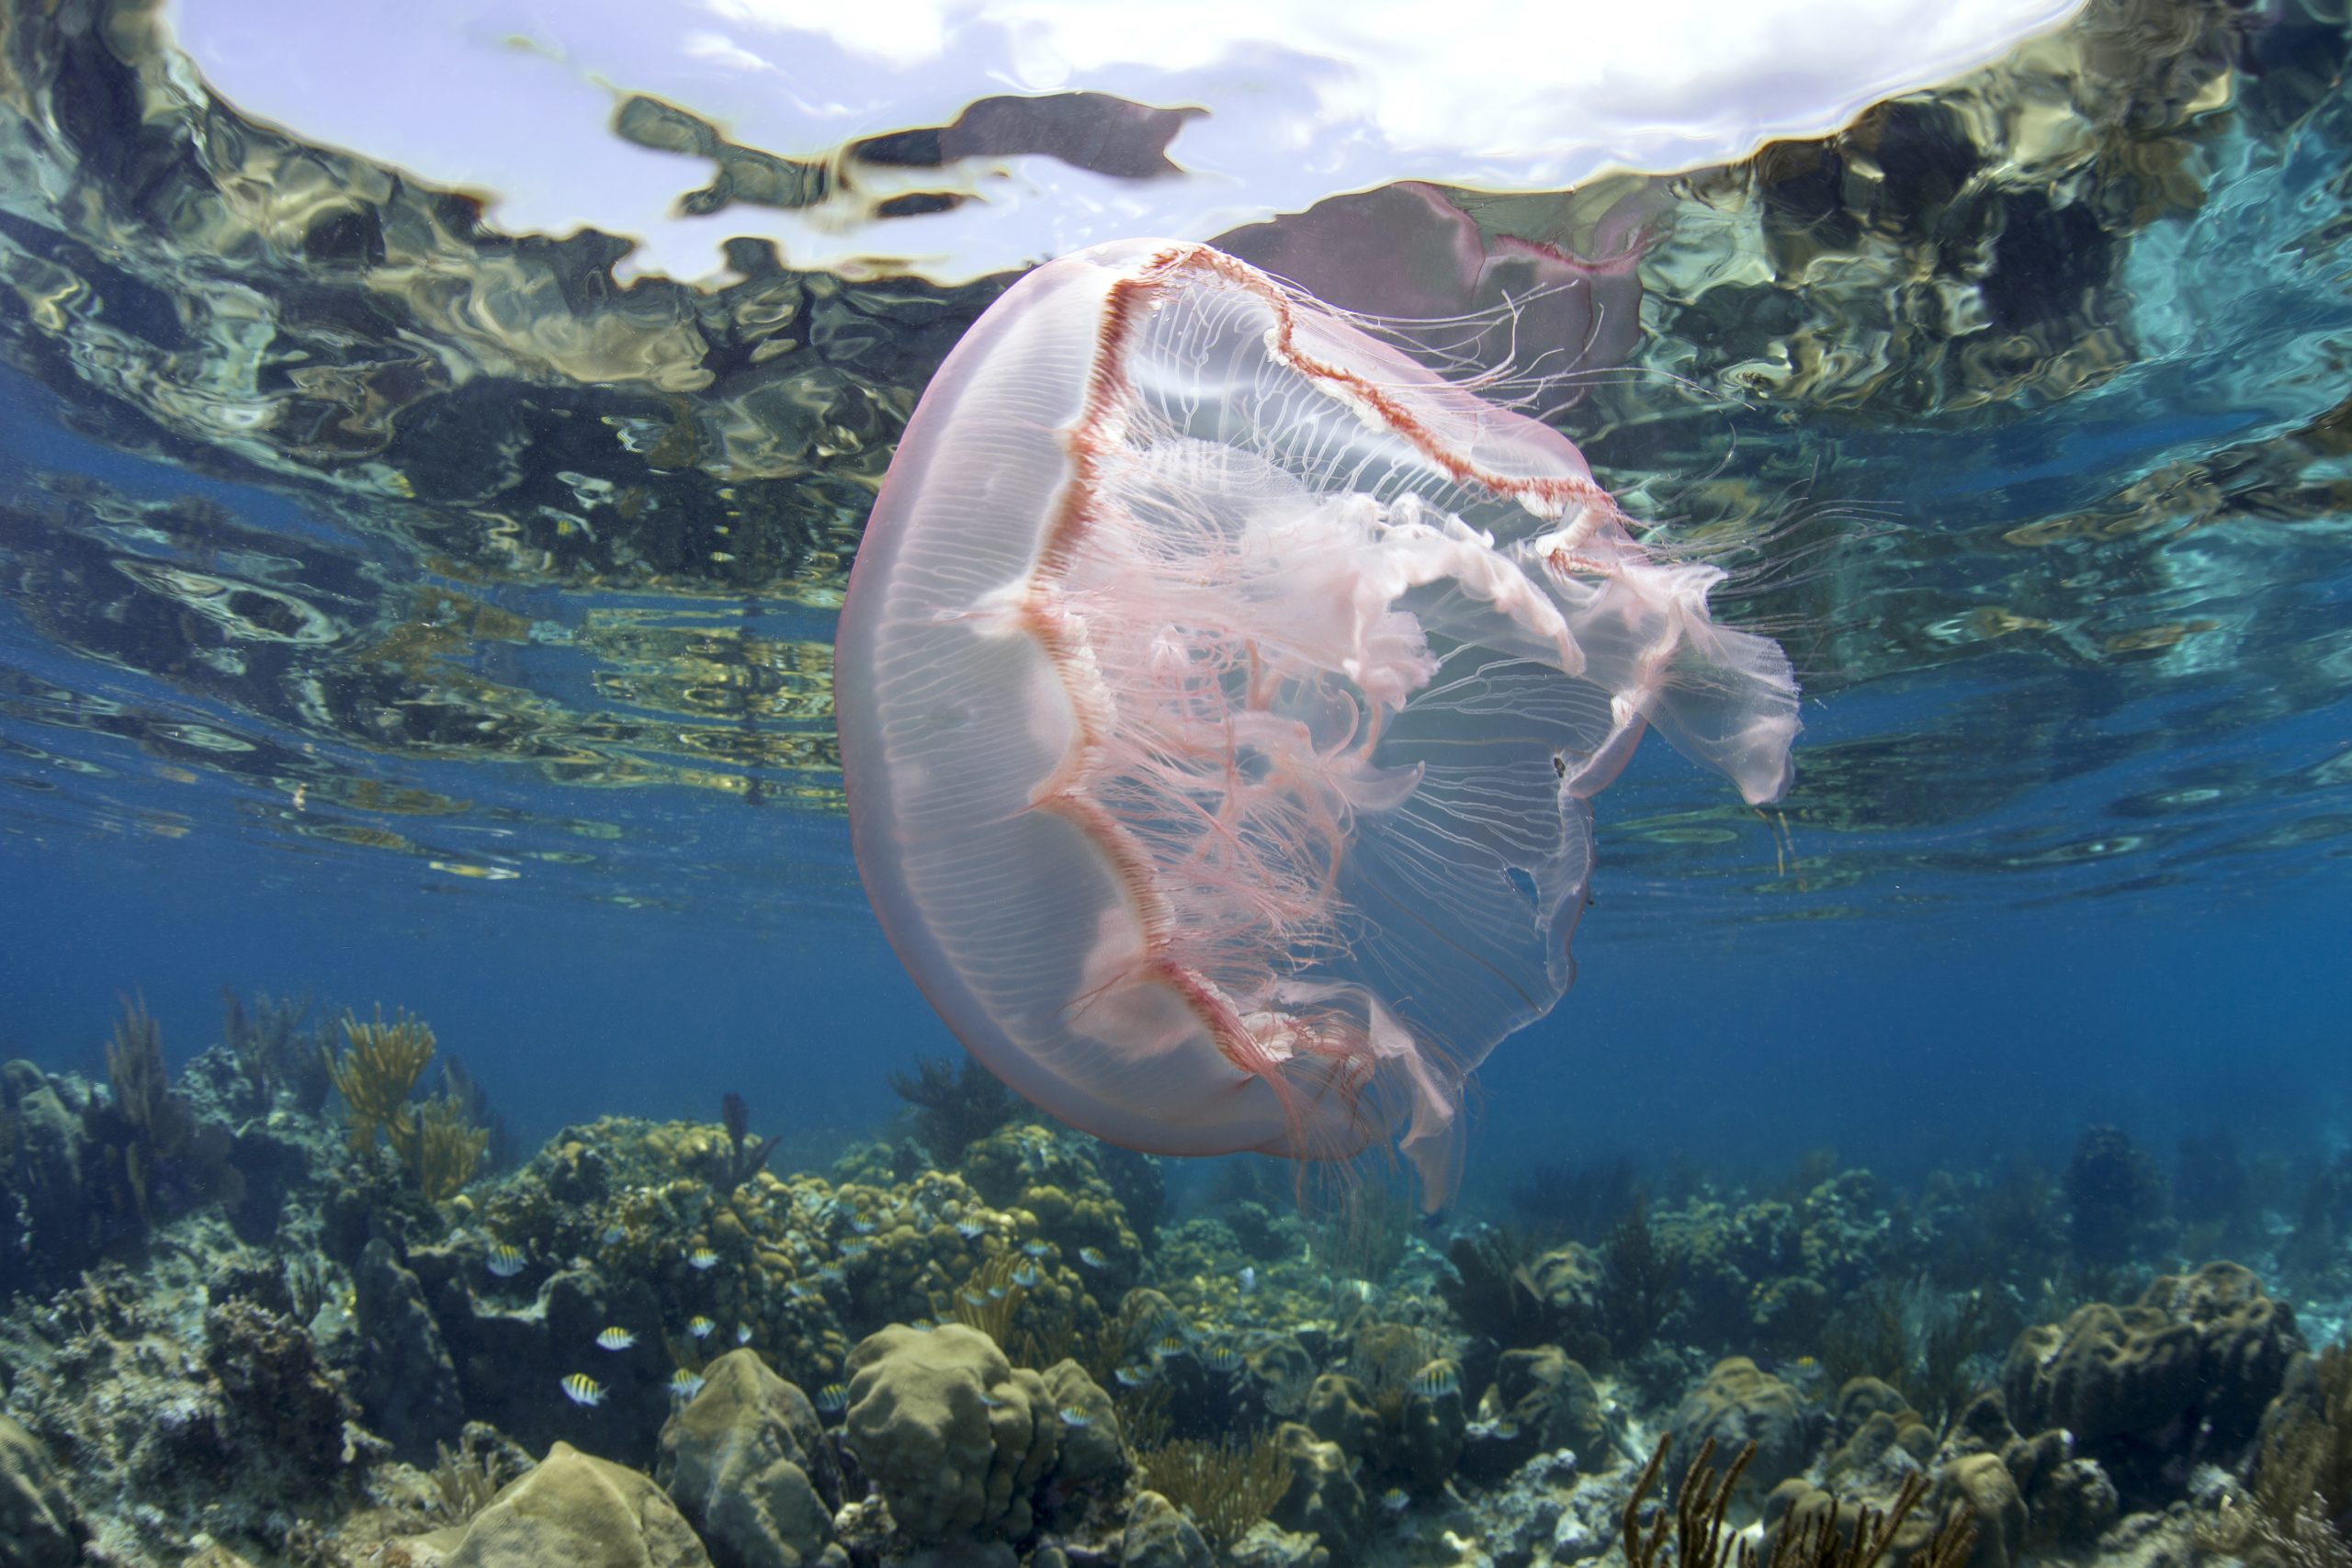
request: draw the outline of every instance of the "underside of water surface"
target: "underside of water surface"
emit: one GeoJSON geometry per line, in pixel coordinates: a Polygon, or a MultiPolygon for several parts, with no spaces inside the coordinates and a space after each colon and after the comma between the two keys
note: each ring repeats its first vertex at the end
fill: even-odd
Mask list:
{"type": "MultiPolygon", "coordinates": [[[[725,278],[615,282],[627,237],[501,232],[474,199],[248,119],[183,68],[155,19],[128,5],[86,30],[23,21],[9,31],[0,253],[13,474],[0,519],[8,663],[0,767],[32,832],[99,818],[130,835],[249,833],[308,858],[407,858],[421,880],[522,879],[518,893],[717,907],[759,897],[850,908],[831,711],[831,625],[866,509],[929,373],[1009,277],[956,287],[792,270],[765,241],[733,247],[725,278]],[[729,831],[728,804],[809,819],[809,830],[729,831]]],[[[2108,8],[1958,84],[1877,106],[1842,133],[1668,179],[1615,178],[1566,197],[1453,196],[1485,233],[1573,246],[1632,193],[1644,207],[1637,344],[1555,415],[1657,542],[1727,566],[1732,618],[1783,639],[1817,711],[1794,793],[1769,821],[1675,773],[1630,781],[1611,874],[1672,918],[1835,919],[1903,898],[1960,898],[2023,866],[2041,897],[2143,889],[2310,863],[2342,836],[2340,760],[2305,739],[2340,694],[2341,262],[2342,34],[2303,13],[2163,6],[2160,20],[2108,8]]]]}

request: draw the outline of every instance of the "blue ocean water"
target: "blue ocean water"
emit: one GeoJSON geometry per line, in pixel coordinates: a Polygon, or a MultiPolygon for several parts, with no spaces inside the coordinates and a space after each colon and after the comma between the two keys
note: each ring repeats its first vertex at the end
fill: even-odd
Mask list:
{"type": "MultiPolygon", "coordinates": [[[[2352,1311],[2352,27],[2316,0],[2107,4],[1982,71],[1732,164],[1532,195],[1423,185],[1369,210],[1433,225],[1392,250],[1470,263],[1482,314],[1366,325],[1427,359],[1581,319],[1590,363],[1480,383],[1573,439],[1654,555],[1721,566],[1714,614],[1785,646],[1804,693],[1792,787],[1761,808],[1653,735],[1593,807],[1597,856],[1566,999],[1499,1044],[1469,1084],[1462,1183],[1441,1213],[1415,1214],[1416,1172],[1380,1141],[1325,1181],[1272,1156],[1144,1160],[934,1070],[967,1059],[876,922],[854,851],[834,707],[847,582],[918,400],[1013,278],[810,265],[762,225],[864,222],[864,254],[1062,156],[1082,189],[1182,177],[1184,112],[1056,99],[787,157],[685,106],[613,91],[616,168],[679,167],[678,214],[743,220],[709,278],[633,274],[629,235],[505,227],[500,207],[224,98],[139,3],[15,15],[0,43],[0,1492],[57,1462],[56,1540],[128,1564],[387,1562],[567,1466],[558,1442],[635,1470],[655,1513],[700,1505],[660,1457],[695,1410],[739,1409],[828,1496],[800,1511],[801,1561],[1138,1562],[1196,1439],[1317,1496],[1276,1516],[1277,1485],[1216,1542],[1255,1563],[1597,1562],[1638,1507],[1640,1458],[1756,1437],[1780,1480],[1889,1508],[1901,1481],[2030,1546],[1973,1567],[2148,1568],[2233,1550],[2254,1568],[2342,1561],[2346,1506],[2278,1438],[2345,1424],[2352,1311]],[[882,1383],[954,1361],[988,1452],[1031,1411],[1025,1473],[984,1519],[923,1524],[930,1450],[882,1383]],[[368,1099],[353,1049],[331,1096],[317,1048],[375,1010],[424,1020],[465,1071],[368,1099]],[[274,1038],[261,997],[306,999],[312,1032],[274,1038]],[[976,186],[956,137],[1011,137],[976,186]],[[2150,1367],[2151,1399],[2105,1398],[2150,1367]]],[[[1222,1487],[1185,1503],[1212,1535],[1222,1487]]]]}
{"type": "MultiPolygon", "coordinates": [[[[2200,198],[2113,220],[2092,327],[2033,294],[2073,261],[2012,261],[2005,299],[2020,362],[2061,363],[2061,319],[2115,364],[1922,401],[1913,414],[1731,391],[1692,418],[1573,427],[1613,485],[1696,506],[1693,471],[1753,487],[1768,527],[1825,516],[1836,547],[1774,581],[1770,543],[1735,569],[1733,618],[1755,611],[1790,643],[1809,692],[1793,795],[1772,824],[1653,743],[1600,806],[1600,864],[1575,992],[1479,1074],[1465,1204],[1489,1207],[1516,1169],[1598,1151],[1738,1167],[1833,1144],[1843,1158],[1900,1171],[2020,1146],[2056,1157],[2092,1122],[2122,1122],[2150,1145],[2222,1125],[2261,1148],[2321,1150],[2345,1136],[2352,764],[2343,468],[2343,91],[2173,125],[2200,198]]],[[[569,563],[492,574],[390,500],[379,512],[313,450],[260,457],[226,424],[217,447],[126,406],[97,350],[43,348],[39,317],[18,317],[19,365],[0,384],[13,588],[0,623],[12,683],[0,824],[0,1027],[10,1052],[54,1065],[94,1064],[118,991],[146,996],[175,1061],[212,1042],[221,985],[427,1015],[527,1142],[603,1113],[700,1118],[738,1089],[776,1131],[820,1148],[888,1122],[889,1069],[956,1050],[863,909],[831,773],[824,703],[792,710],[795,770],[662,739],[673,712],[647,692],[677,647],[632,660],[613,626],[691,640],[709,626],[824,649],[841,560],[803,546],[771,590],[569,563]],[[227,513],[245,542],[204,556],[381,633],[405,594],[459,590],[528,627],[435,652],[443,686],[479,686],[498,744],[367,731],[317,669],[318,708],[196,636],[202,593],[141,622],[103,567],[68,567],[67,541],[161,563],[198,558],[173,522],[192,498],[227,513]]],[[[166,303],[105,261],[106,327],[172,342],[166,303]]],[[[1680,370],[1742,387],[1724,343],[1680,370]]],[[[1711,296],[1659,287],[1693,333],[1711,296]]]]}

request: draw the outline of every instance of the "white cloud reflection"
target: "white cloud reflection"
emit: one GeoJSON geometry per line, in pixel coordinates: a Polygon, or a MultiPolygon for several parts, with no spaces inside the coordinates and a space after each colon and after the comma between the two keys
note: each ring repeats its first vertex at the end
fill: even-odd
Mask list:
{"type": "Polygon", "coordinates": [[[1190,0],[1185,5],[1065,0],[916,5],[834,0],[676,0],[631,6],[475,0],[171,0],[166,15],[181,45],[224,98],[302,136],[484,195],[500,228],[563,233],[587,225],[639,241],[624,270],[695,279],[720,274],[720,243],[742,234],[773,238],[789,265],[964,280],[1128,234],[1202,238],[1331,196],[1408,178],[1500,191],[1557,190],[1617,168],[1662,173],[1737,159],[1769,140],[1833,131],[1873,101],[1948,80],[2074,14],[2082,0],[1190,0]],[[1200,107],[1166,149],[1181,173],[1144,180],[1092,172],[1045,154],[969,157],[943,169],[882,169],[842,157],[848,144],[888,132],[950,125],[976,99],[1081,90],[1164,108],[1200,107]],[[827,203],[796,211],[736,203],[707,216],[681,213],[677,200],[710,182],[710,160],[631,145],[611,132],[615,104],[631,92],[661,98],[719,126],[734,143],[792,159],[831,160],[842,175],[827,203]],[[915,191],[963,195],[948,210],[880,219],[880,202],[915,191]]]}

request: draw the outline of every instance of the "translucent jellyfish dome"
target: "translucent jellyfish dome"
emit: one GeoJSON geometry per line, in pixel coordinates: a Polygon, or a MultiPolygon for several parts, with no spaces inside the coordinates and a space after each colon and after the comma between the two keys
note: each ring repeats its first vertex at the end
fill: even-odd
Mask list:
{"type": "Polygon", "coordinates": [[[1787,784],[1798,689],[1778,646],[1709,619],[1714,569],[1647,553],[1565,436],[1440,377],[1351,320],[1231,256],[1194,243],[1140,239],[1101,245],[1034,271],[991,308],[947,358],[909,425],[854,568],[840,628],[836,705],[858,863],[889,938],[938,1010],[985,1065],[1046,1111],[1106,1139],[1152,1152],[1341,1157],[1397,1134],[1433,1208],[1454,1185],[1464,1078],[1503,1037],[1545,1013],[1566,989],[1592,856],[1589,805],[1651,727],[1761,804],[1787,784]]]}

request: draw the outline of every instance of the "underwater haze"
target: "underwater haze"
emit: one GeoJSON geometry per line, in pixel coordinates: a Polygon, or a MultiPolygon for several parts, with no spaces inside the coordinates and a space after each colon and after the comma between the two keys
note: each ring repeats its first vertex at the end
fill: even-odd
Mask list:
{"type": "MultiPolygon", "coordinates": [[[[1816,108],[1759,99],[1736,148],[1708,108],[1646,86],[1574,157],[1337,119],[1395,64],[1268,38],[1114,71],[992,93],[995,17],[949,18],[921,68],[846,28],[839,115],[757,7],[677,8],[682,51],[621,79],[633,34],[435,20],[450,83],[605,116],[548,186],[437,132],[401,147],[369,102],[318,125],[261,74],[366,68],[274,11],[114,1],[7,10],[0,54],[0,1564],[688,1563],[1700,1563],[1708,1542],[1623,1526],[1679,1483],[1752,1547],[1826,1568],[1877,1509],[1889,1536],[1847,1567],[2352,1563],[2352,26],[2316,0],[2011,6],[1910,73],[1852,62],[1816,108]],[[1445,376],[1574,446],[1642,570],[1710,568],[1713,626],[1778,645],[1800,691],[1791,784],[1761,805],[1657,736],[1573,804],[1555,905],[1575,984],[1480,1020],[1447,1168],[1364,1088],[1349,1149],[1289,1130],[1261,1153],[1193,1159],[1160,1079],[1095,1139],[1000,1086],[1004,1062],[887,908],[845,694],[880,677],[834,660],[853,572],[940,366],[1032,267],[1114,239],[1223,246],[1376,339],[1396,380],[1445,376]],[[1291,113],[1350,149],[1252,182],[1230,128],[1291,113]],[[763,122],[736,95],[773,80],[795,113],[763,122]],[[610,229],[560,206],[602,182],[610,229]]],[[[1439,1036],[1507,958],[1432,937],[1443,953],[1365,1017],[1439,1036]]],[[[1306,920],[1249,1018],[1263,1042],[1351,927],[1306,920]]],[[[941,796],[984,785],[988,738],[924,710],[925,679],[874,724],[942,728],[941,796]]],[[[937,484],[982,513],[1006,491],[982,448],[937,484]]],[[[1058,901],[993,862],[1001,919],[1058,901]]],[[[1206,1100],[1278,1075],[1233,1054],[1206,1100]]],[[[1367,391],[1334,424],[1408,426],[1367,391]]],[[[1353,829],[1385,809],[1369,782],[1333,818],[1353,829]]],[[[1162,1071],[1153,1036],[1114,1070],[1162,1071]]]]}

